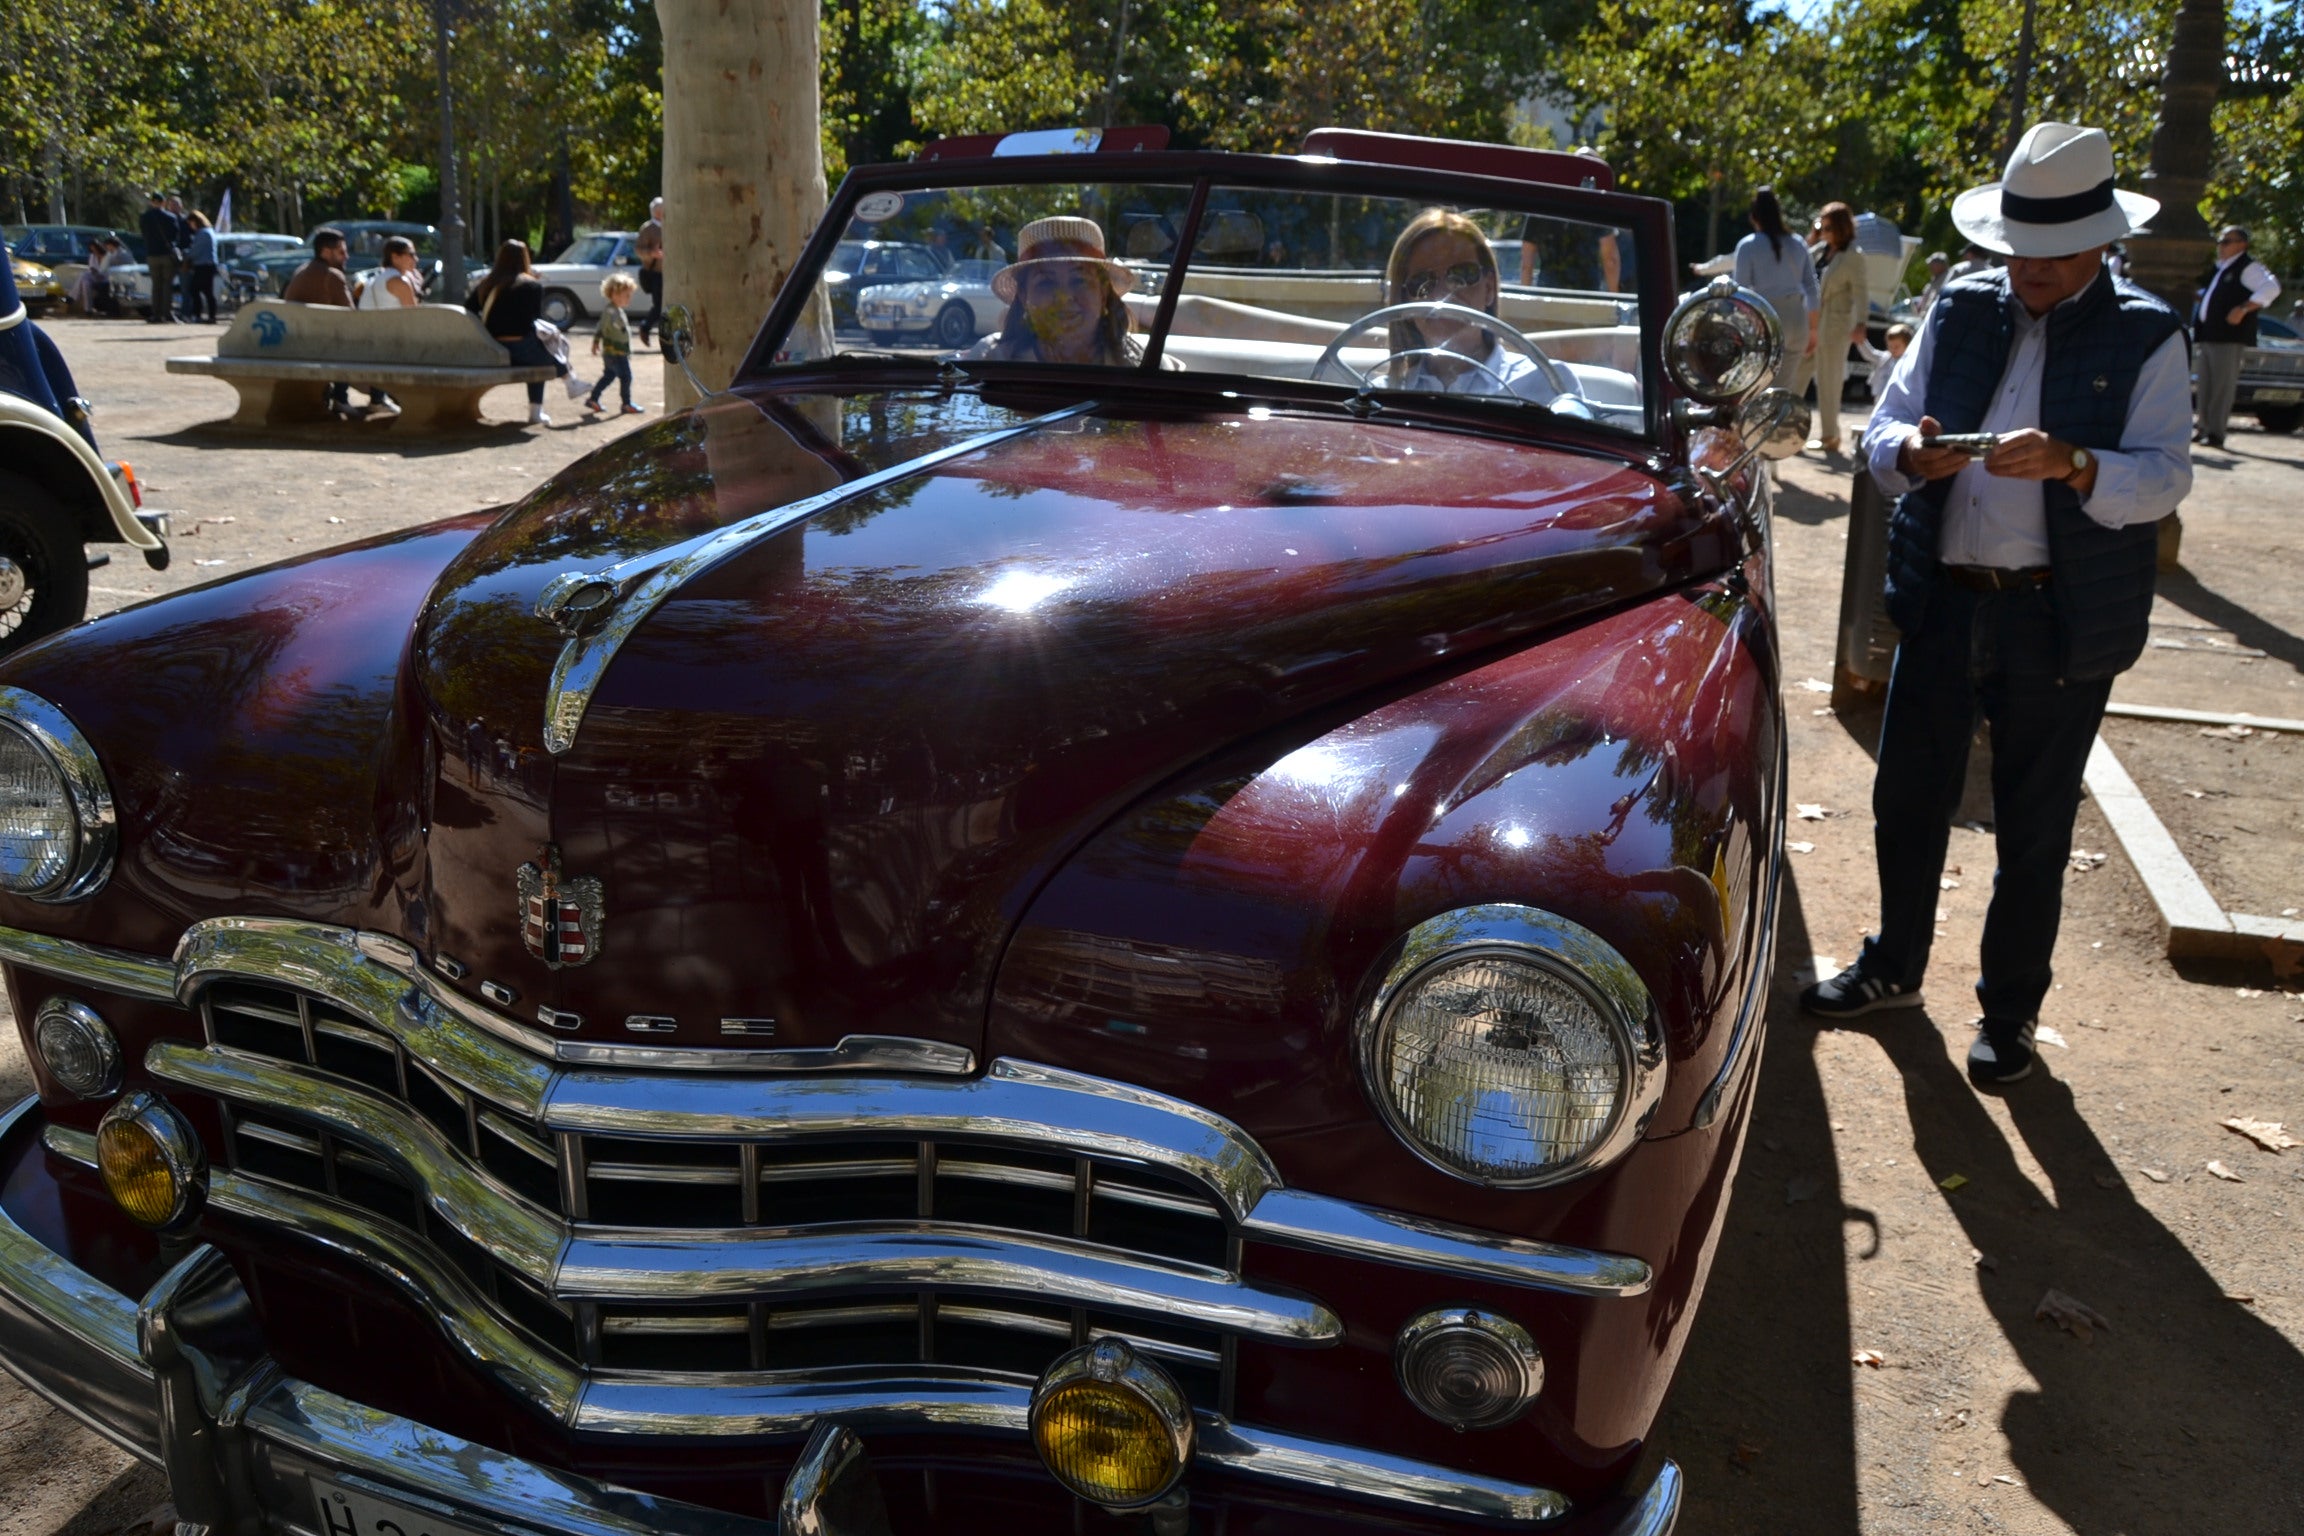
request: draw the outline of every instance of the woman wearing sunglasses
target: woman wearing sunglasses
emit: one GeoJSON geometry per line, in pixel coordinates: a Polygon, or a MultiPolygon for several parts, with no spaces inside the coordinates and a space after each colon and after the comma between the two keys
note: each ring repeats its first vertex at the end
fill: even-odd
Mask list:
{"type": "MultiPolygon", "coordinates": [[[[1502,345],[1495,336],[1474,323],[1437,313],[1392,321],[1389,332],[1392,357],[1383,380],[1387,387],[1473,395],[1512,395],[1568,414],[1589,415],[1583,402],[1554,388],[1535,359],[1502,345]]],[[[1493,250],[1481,228],[1465,215],[1432,207],[1411,220],[1396,240],[1386,264],[1387,304],[1449,304],[1496,316],[1501,281],[1493,250]]]]}

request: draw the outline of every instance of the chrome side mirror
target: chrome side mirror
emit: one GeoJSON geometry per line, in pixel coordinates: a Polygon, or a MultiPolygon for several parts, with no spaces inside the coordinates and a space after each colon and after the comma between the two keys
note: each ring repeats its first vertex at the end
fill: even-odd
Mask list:
{"type": "Polygon", "coordinates": [[[1807,442],[1813,414],[1805,400],[1780,387],[1760,392],[1745,402],[1737,414],[1736,433],[1748,450],[1756,450],[1760,456],[1775,461],[1797,455],[1807,442]]]}
{"type": "Polygon", "coordinates": [[[659,326],[665,356],[681,368],[699,399],[708,398],[717,392],[703,385],[687,360],[694,343],[694,318],[691,310],[684,304],[674,303],[663,308],[659,326]]]}

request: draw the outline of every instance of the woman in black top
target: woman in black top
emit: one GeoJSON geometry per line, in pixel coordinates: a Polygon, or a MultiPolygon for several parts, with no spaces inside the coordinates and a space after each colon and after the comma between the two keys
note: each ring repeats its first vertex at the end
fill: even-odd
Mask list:
{"type": "MultiPolygon", "coordinates": [[[[566,365],[558,362],[537,337],[535,327],[540,317],[543,288],[532,272],[529,247],[522,241],[510,238],[500,245],[491,269],[467,298],[465,307],[479,314],[491,336],[508,349],[510,366],[554,366],[563,377],[569,372],[566,365]]],[[[545,385],[539,381],[527,382],[530,424],[550,425],[542,406],[545,385]]]]}

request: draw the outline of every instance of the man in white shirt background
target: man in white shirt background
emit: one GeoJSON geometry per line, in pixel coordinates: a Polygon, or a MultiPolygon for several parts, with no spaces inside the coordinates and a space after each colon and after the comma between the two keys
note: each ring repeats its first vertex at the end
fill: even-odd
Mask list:
{"type": "Polygon", "coordinates": [[[1881,730],[1873,800],[1881,921],[1855,966],[1804,991],[1805,1009],[1831,1019],[1920,1004],[1948,838],[1978,715],[1990,726],[1997,868],[1984,926],[1977,994],[1983,1010],[1967,1071],[1980,1088],[2010,1085],[2032,1072],[2038,1012],[2051,987],[2051,962],[2083,771],[2116,675],[2134,663],[2146,643],[2157,555],[2157,524],[2190,491],[2190,388],[2182,319],[2160,299],[2111,275],[2104,252],[2153,217],[2157,201],[2115,188],[2112,149],[2103,131],[2050,122],[2031,127],[2010,159],[2004,181],[1962,193],[1952,209],[1957,228],[2006,262],[1950,280],[1889,380],[1863,440],[1871,475],[1896,502],[1889,529],[1887,607],[1900,632],[1881,730]]]}
{"type": "Polygon", "coordinates": [[[2194,441],[2213,446],[2223,445],[2234,400],[2243,352],[2257,343],[2256,315],[2280,296],[2280,284],[2261,263],[2249,255],[2249,233],[2241,227],[2228,225],[2219,232],[2217,246],[2218,264],[2196,304],[2192,315],[2198,390],[2194,441]]]}

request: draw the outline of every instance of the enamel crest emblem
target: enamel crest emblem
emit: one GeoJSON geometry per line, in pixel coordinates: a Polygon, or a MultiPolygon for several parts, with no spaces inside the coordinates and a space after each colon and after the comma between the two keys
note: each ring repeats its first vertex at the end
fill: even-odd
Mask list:
{"type": "Polygon", "coordinates": [[[570,878],[564,875],[557,845],[548,845],[538,861],[521,865],[516,873],[520,925],[526,949],[551,969],[580,966],[595,958],[599,950],[603,920],[602,886],[597,878],[570,878]]]}

